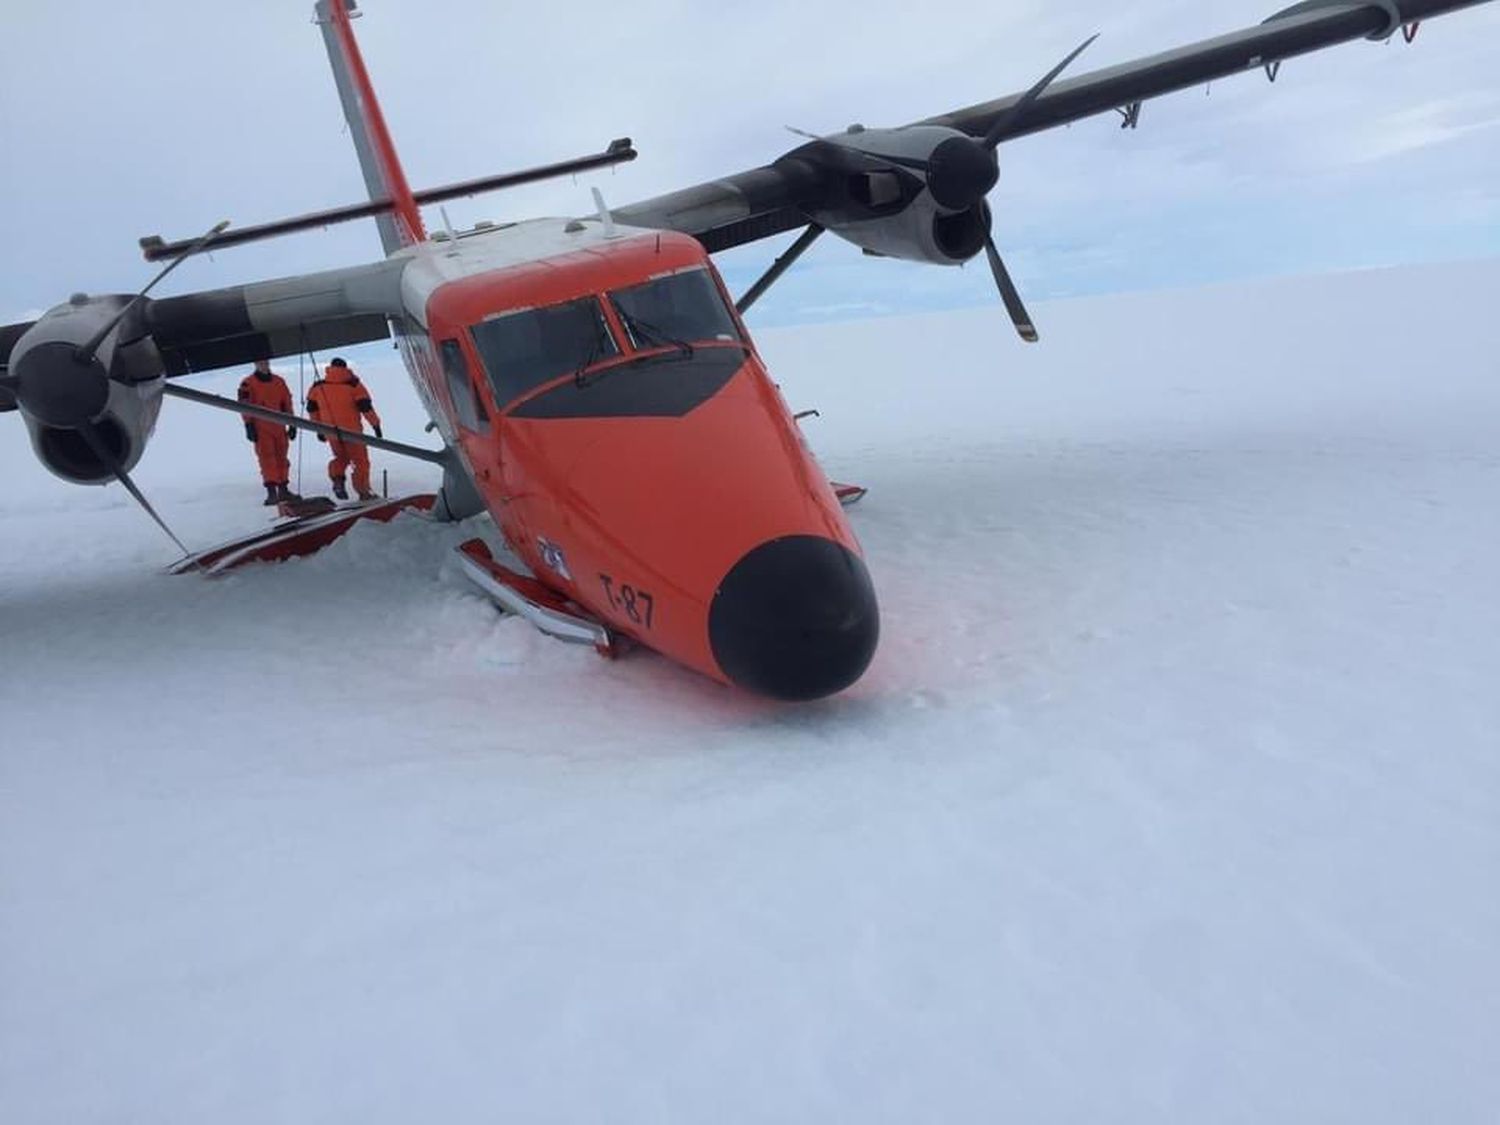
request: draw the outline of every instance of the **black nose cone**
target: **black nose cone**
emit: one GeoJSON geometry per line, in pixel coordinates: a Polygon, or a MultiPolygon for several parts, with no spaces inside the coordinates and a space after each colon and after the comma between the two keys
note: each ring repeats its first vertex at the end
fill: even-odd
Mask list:
{"type": "Polygon", "coordinates": [[[812,536],[792,536],[763,543],[743,557],[723,580],[709,610],[709,636],[714,656],[726,676],[744,689],[785,701],[807,701],[833,694],[853,684],[865,671],[874,655],[879,633],[878,608],[867,569],[860,558],[833,540],[812,536]]]}

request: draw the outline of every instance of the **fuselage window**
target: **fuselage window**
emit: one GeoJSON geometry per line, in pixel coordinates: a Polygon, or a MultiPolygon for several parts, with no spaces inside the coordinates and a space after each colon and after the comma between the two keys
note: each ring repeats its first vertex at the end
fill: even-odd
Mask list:
{"type": "Polygon", "coordinates": [[[601,360],[617,355],[620,349],[611,335],[598,299],[591,297],[553,306],[520,310],[488,319],[472,326],[471,333],[496,395],[496,401],[503,406],[531,390],[562,375],[573,374],[601,360]]]}
{"type": "Polygon", "coordinates": [[[489,421],[488,413],[474,386],[467,362],[458,341],[449,339],[441,343],[442,360],[451,399],[453,403],[458,423],[465,428],[475,431],[488,429],[489,421]]]}
{"type": "Polygon", "coordinates": [[[718,287],[705,269],[699,268],[658,278],[639,285],[614,291],[610,295],[633,348],[642,349],[721,342],[741,344],[742,337],[718,287]]]}

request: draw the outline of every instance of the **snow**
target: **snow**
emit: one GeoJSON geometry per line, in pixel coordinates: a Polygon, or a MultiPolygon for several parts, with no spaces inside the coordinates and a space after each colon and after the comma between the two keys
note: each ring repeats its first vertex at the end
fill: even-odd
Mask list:
{"type": "MultiPolygon", "coordinates": [[[[360,529],[319,557],[208,581],[160,575],[173,550],[120,490],[63,486],[34,463],[15,415],[0,426],[0,1119],[8,1123],[124,1121],[939,1121],[1490,1122],[1500,1106],[1500,691],[1500,382],[1493,306],[1500,261],[1039,304],[1040,348],[1017,344],[998,309],[759,333],[777,375],[832,474],[872,489],[854,515],[882,601],[883,645],[867,678],[840,698],[803,708],[754,701],[643,653],[615,663],[538,636],[467,591],[448,554],[468,532],[411,519],[360,529]]],[[[170,401],[138,477],[181,536],[203,546],[261,523],[253,461],[232,418],[170,401]]],[[[419,407],[385,352],[362,365],[392,437],[420,436],[419,407]]],[[[427,483],[429,470],[381,459],[397,491],[427,483]]]]}

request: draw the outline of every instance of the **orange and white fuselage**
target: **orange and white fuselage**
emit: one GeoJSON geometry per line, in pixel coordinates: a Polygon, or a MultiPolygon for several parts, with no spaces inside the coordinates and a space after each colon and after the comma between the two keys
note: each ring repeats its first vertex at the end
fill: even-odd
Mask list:
{"type": "Polygon", "coordinates": [[[410,319],[399,339],[418,392],[509,545],[538,579],[596,615],[612,629],[704,674],[779,699],[811,699],[843,689],[863,674],[878,638],[878,611],[856,537],[699,242],[685,235],[546,218],[407,246],[402,290],[410,319]],[[720,316],[719,331],[689,341],[657,327],[656,322],[687,323],[720,316]],[[586,348],[578,342],[580,325],[598,337],[586,348]]]}
{"type": "Polygon", "coordinates": [[[870,578],[841,508],[766,370],[702,244],[688,235],[618,226],[605,215],[596,220],[542,219],[429,239],[352,32],[350,0],[317,0],[315,6],[370,196],[392,207],[378,221],[389,258],[404,259],[398,339],[421,398],[509,546],[542,582],[627,636],[704,674],[780,699],[812,699],[842,690],[864,673],[878,640],[878,614],[870,578]]]}

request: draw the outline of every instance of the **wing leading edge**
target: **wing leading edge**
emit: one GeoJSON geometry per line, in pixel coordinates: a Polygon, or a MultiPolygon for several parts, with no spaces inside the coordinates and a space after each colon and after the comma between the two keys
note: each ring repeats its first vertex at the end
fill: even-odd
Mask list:
{"type": "MultiPolygon", "coordinates": [[[[1404,26],[1483,3],[1490,0],[1305,0],[1252,27],[1055,83],[999,134],[1000,143],[1118,109],[1354,40],[1386,38],[1404,26]]],[[[837,136],[800,146],[768,165],[615,209],[618,220],[640,226],[672,229],[697,236],[713,252],[762,239],[806,224],[837,190],[843,171],[830,157],[837,136]]],[[[982,138],[1025,96],[1019,93],[914,122],[901,128],[944,127],[982,138]]]]}
{"type": "MultiPolygon", "coordinates": [[[[1307,0],[1274,15],[1260,25],[1057,83],[1000,137],[1001,142],[1072,123],[1102,113],[1358,39],[1385,40],[1404,26],[1488,1],[1477,0],[1307,0]]],[[[981,135],[1020,98],[1016,94],[924,120],[921,124],[946,125],[972,135],[981,135]]]]}

